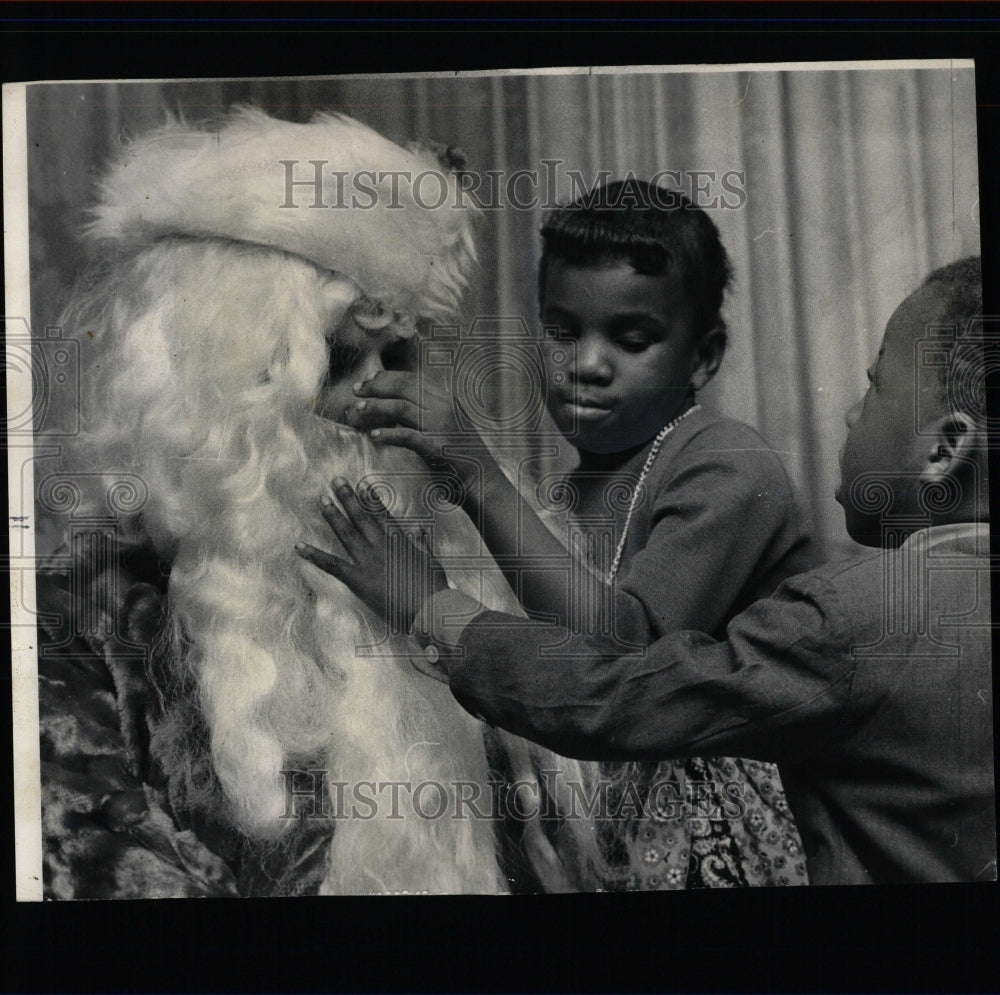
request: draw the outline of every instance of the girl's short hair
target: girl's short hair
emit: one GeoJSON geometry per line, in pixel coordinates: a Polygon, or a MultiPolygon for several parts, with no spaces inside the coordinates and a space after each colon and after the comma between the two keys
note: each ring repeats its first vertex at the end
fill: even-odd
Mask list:
{"type": "Polygon", "coordinates": [[[695,305],[699,336],[726,326],[721,316],[723,297],[732,280],[731,264],[713,220],[682,193],[632,178],[597,187],[570,204],[556,208],[546,216],[541,231],[543,246],[538,278],[539,301],[544,299],[548,263],[551,258],[582,267],[626,260],[640,275],[675,275],[695,305]]]}

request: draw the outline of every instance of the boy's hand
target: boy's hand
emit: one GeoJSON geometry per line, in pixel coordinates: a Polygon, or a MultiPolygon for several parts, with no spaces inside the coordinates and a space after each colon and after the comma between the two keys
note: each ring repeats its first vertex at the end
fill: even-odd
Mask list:
{"type": "Polygon", "coordinates": [[[443,568],[428,548],[426,534],[422,533],[420,543],[416,542],[397,525],[374,493],[363,494],[362,498],[374,511],[367,510],[346,480],[337,477],[333,482],[334,492],[344,508],[342,513],[328,497],[321,500],[323,516],[339,539],[350,559],[345,559],[305,543],[296,544],[296,553],[344,583],[377,615],[387,620],[393,632],[406,633],[425,599],[448,587],[443,568]]]}
{"type": "Polygon", "coordinates": [[[436,386],[412,372],[398,371],[382,371],[367,380],[354,384],[354,393],[360,399],[345,410],[345,422],[358,429],[370,431],[373,442],[404,447],[424,457],[434,470],[456,475],[463,483],[478,464],[475,459],[463,459],[446,456],[443,451],[448,442],[454,444],[456,435],[462,437],[462,445],[482,443],[468,428],[460,424],[455,411],[456,400],[441,386],[436,386]]]}

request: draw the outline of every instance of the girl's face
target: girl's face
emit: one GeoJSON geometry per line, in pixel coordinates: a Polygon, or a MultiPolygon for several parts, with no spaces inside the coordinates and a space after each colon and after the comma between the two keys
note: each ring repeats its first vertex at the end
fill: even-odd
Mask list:
{"type": "Polygon", "coordinates": [[[403,326],[399,321],[391,321],[380,328],[363,309],[350,311],[330,339],[329,374],[317,408],[317,414],[334,421],[343,422],[344,409],[357,401],[353,391],[353,384],[366,379],[383,370],[405,370],[414,368],[417,341],[412,323],[403,326]],[[363,327],[356,318],[357,314],[368,327],[363,327]]]}
{"type": "Polygon", "coordinates": [[[725,342],[719,332],[697,337],[691,303],[674,277],[639,275],[626,260],[581,267],[550,258],[547,269],[542,310],[543,324],[558,327],[562,336],[576,343],[576,363],[568,376],[553,358],[562,346],[557,338],[547,338],[547,405],[557,425],[578,450],[595,453],[618,453],[645,443],[683,409],[690,387],[702,388],[718,368],[725,342]]]}

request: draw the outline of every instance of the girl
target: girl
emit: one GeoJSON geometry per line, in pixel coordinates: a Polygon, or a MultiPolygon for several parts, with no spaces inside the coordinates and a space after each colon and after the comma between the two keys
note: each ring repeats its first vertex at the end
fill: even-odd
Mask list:
{"type": "MultiPolygon", "coordinates": [[[[615,636],[623,646],[644,647],[669,631],[692,628],[719,636],[733,615],[815,561],[782,463],[755,432],[743,424],[708,414],[695,397],[719,369],[727,336],[720,309],[730,278],[729,261],[712,220],[683,196],[634,180],[608,185],[551,214],[544,224],[539,287],[542,323],[552,331],[544,348],[549,413],[579,454],[578,468],[564,481],[569,545],[588,568],[551,569],[566,560],[565,545],[556,540],[483,447],[469,459],[469,414],[447,387],[411,373],[381,373],[354,386],[360,400],[346,410],[345,421],[371,432],[374,442],[404,446],[425,455],[438,470],[457,476],[458,494],[527,610],[576,628],[608,615],[596,606],[612,604],[615,636]],[[455,458],[455,438],[462,439],[466,458],[455,458]]],[[[767,764],[727,759],[607,767],[615,786],[610,798],[618,816],[630,813],[607,855],[617,870],[608,886],[644,889],[805,883],[805,864],[775,768],[767,764]]],[[[322,566],[323,557],[308,547],[301,552],[322,566]]]]}

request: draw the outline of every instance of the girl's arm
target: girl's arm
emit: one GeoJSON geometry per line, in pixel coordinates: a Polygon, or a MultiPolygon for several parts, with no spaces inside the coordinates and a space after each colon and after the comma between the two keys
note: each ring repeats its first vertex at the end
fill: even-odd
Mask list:
{"type": "Polygon", "coordinates": [[[406,447],[426,458],[434,470],[458,477],[461,505],[481,534],[487,546],[525,610],[561,624],[568,624],[569,575],[574,559],[507,478],[481,439],[458,421],[454,398],[411,372],[387,371],[354,386],[359,401],[344,412],[345,421],[358,429],[370,429],[373,443],[406,447]]]}
{"type": "Polygon", "coordinates": [[[643,549],[630,558],[628,573],[611,587],[583,570],[510,483],[483,444],[474,459],[457,459],[448,454],[448,441],[457,449],[468,449],[469,431],[455,418],[455,403],[448,393],[430,391],[412,374],[384,373],[357,387],[366,407],[346,417],[356,427],[382,426],[374,440],[404,446],[421,454],[435,466],[457,475],[465,488],[462,502],[524,607],[579,631],[610,632],[624,645],[646,645],[666,633],[689,627],[716,634],[734,613],[775,588],[781,579],[814,566],[814,555],[796,507],[794,495],[781,461],[751,429],[734,422],[720,422],[702,429],[670,459],[669,483],[651,491],[652,527],[643,549]],[[579,582],[569,585],[567,581],[571,570],[580,570],[579,582]]]}

